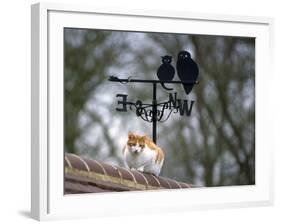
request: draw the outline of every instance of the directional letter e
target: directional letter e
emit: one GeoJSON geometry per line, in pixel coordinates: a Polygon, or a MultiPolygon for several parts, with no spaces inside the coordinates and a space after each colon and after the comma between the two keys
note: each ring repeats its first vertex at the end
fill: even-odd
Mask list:
{"type": "Polygon", "coordinates": [[[120,103],[122,106],[123,107],[119,108],[117,106],[116,111],[123,112],[127,112],[127,96],[129,95],[121,94],[117,94],[116,97],[120,97],[121,99],[121,101],[117,101],[118,106],[120,103]]]}

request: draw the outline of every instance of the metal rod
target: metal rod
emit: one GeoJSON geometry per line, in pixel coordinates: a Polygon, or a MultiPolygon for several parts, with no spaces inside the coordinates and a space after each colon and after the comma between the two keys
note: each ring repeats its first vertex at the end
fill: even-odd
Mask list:
{"type": "Polygon", "coordinates": [[[156,145],[157,141],[157,133],[156,135],[157,129],[157,87],[156,83],[153,83],[153,92],[152,109],[152,123],[153,121],[152,128],[153,141],[156,145]]]}
{"type": "Polygon", "coordinates": [[[108,80],[114,82],[129,83],[129,82],[146,83],[154,83],[152,84],[161,83],[165,83],[182,84],[199,84],[199,81],[193,81],[189,80],[181,81],[169,81],[151,80],[135,79],[131,79],[129,78],[125,79],[121,79],[117,77],[113,76],[110,76],[108,80]]]}

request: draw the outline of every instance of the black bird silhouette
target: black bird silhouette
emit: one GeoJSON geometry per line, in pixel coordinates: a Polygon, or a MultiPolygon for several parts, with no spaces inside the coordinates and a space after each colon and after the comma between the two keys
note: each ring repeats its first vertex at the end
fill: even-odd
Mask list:
{"type": "MultiPolygon", "coordinates": [[[[193,60],[191,57],[190,53],[186,51],[181,51],[178,53],[177,68],[177,72],[179,77],[182,82],[187,81],[193,81],[195,82],[197,78],[199,73],[199,69],[197,65],[193,60]]],[[[184,89],[187,95],[190,93],[194,85],[195,84],[183,84],[184,89]]]]}
{"type": "MultiPolygon", "coordinates": [[[[161,64],[157,71],[157,76],[160,81],[172,81],[174,77],[175,71],[174,67],[171,65],[172,57],[167,55],[166,56],[162,56],[162,66],[161,64]]],[[[162,87],[167,90],[174,90],[171,88],[169,88],[164,85],[164,83],[161,83],[162,87]]]]}

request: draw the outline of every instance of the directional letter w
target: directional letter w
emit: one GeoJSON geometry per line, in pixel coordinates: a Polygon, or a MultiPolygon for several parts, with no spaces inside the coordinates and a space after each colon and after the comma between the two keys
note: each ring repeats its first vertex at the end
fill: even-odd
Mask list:
{"type": "Polygon", "coordinates": [[[190,116],[192,109],[193,105],[195,101],[182,100],[178,99],[177,102],[178,100],[178,107],[180,115],[183,116],[185,114],[187,115],[185,116],[190,116]]]}

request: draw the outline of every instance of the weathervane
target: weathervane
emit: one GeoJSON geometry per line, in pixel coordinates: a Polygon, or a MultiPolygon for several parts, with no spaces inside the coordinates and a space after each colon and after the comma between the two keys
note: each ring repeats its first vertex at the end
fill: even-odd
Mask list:
{"type": "Polygon", "coordinates": [[[182,116],[190,116],[195,100],[183,100],[177,98],[177,93],[169,93],[169,100],[167,101],[158,103],[157,98],[157,84],[161,84],[163,88],[168,91],[172,91],[172,88],[168,88],[165,84],[182,84],[187,95],[190,93],[194,85],[199,83],[197,79],[199,72],[197,64],[193,61],[189,52],[185,51],[181,51],[178,53],[177,68],[177,73],[181,81],[173,81],[175,70],[171,64],[172,58],[171,56],[162,56],[162,63],[157,71],[157,76],[159,80],[153,80],[133,79],[129,78],[125,79],[121,79],[115,76],[110,76],[108,81],[124,83],[137,83],[152,84],[153,89],[152,104],[143,103],[140,99],[135,102],[131,102],[127,100],[128,95],[124,94],[117,94],[116,97],[118,98],[116,111],[121,112],[127,112],[129,107],[130,110],[135,110],[136,116],[141,118],[145,121],[152,123],[152,137],[155,144],[157,140],[157,122],[164,122],[168,120],[172,112],[174,113],[178,113],[182,116]],[[170,110],[166,116],[165,114],[166,110],[170,110]]]}

